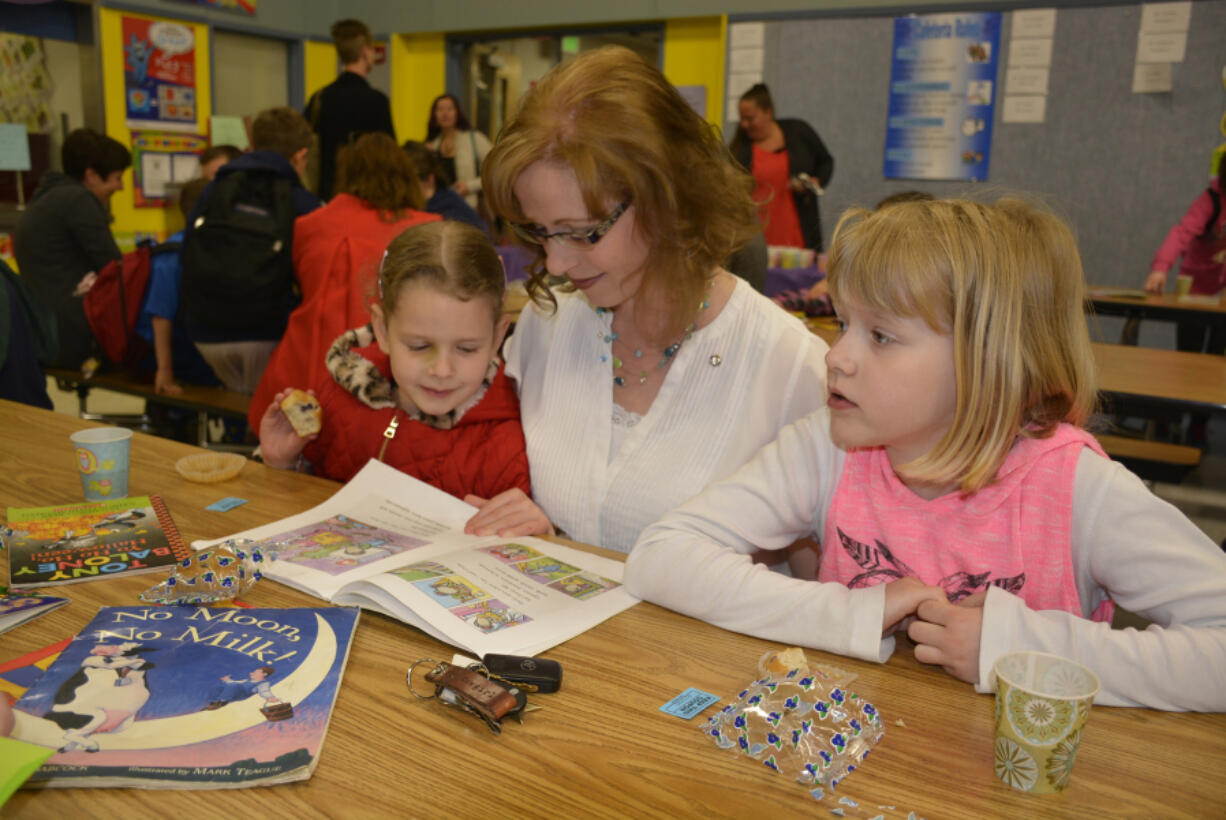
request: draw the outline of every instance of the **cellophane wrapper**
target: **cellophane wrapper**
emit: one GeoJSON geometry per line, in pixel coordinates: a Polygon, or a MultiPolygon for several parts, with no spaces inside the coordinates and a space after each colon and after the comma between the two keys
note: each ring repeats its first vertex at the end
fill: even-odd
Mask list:
{"type": "Polygon", "coordinates": [[[806,785],[835,787],[845,776],[856,769],[884,734],[882,719],[875,707],[844,687],[808,670],[794,669],[780,676],[767,676],[753,682],[738,694],[735,702],[725,707],[702,726],[702,730],[719,748],[734,750],[806,785]]]}

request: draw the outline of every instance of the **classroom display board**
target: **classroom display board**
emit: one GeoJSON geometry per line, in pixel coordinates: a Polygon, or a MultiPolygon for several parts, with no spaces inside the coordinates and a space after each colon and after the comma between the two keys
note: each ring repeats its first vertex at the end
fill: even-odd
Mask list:
{"type": "Polygon", "coordinates": [[[984,180],[988,178],[1001,22],[1000,12],[909,16],[895,19],[883,176],[890,179],[984,180]]]}
{"type": "Polygon", "coordinates": [[[129,128],[155,128],[163,130],[197,131],[195,37],[191,27],[176,23],[124,16],[122,20],[126,121],[129,128]]]}
{"type": "Polygon", "coordinates": [[[132,157],[134,173],[134,207],[163,207],[168,204],[172,186],[179,186],[197,176],[200,170],[199,156],[208,146],[207,138],[197,135],[151,132],[132,132],[132,157]]]}

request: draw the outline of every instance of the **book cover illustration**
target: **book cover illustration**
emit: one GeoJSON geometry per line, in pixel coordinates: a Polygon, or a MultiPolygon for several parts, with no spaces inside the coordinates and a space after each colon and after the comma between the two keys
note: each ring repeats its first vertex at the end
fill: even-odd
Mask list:
{"type": "Polygon", "coordinates": [[[16,703],[14,738],[56,750],[54,755],[30,778],[29,786],[117,786],[191,789],[232,788],[307,779],[318,761],[358,618],[354,607],[281,609],[135,606],[103,608],[16,703]]]}
{"type": "Polygon", "coordinates": [[[5,539],[9,553],[10,585],[15,588],[71,583],[118,575],[146,572],[170,566],[190,554],[161,498],[155,495],[40,508],[8,509],[8,527],[13,533],[5,539]]]}
{"type": "Polygon", "coordinates": [[[0,694],[12,705],[31,686],[38,681],[59,655],[71,642],[73,638],[66,638],[62,640],[0,664],[0,694]]]}
{"type": "Polygon", "coordinates": [[[0,594],[0,634],[69,603],[69,599],[65,598],[27,594],[0,594]]]}

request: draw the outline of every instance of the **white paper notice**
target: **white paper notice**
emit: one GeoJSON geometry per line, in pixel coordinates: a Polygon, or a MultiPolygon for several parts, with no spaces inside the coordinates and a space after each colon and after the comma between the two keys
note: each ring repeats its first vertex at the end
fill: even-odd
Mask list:
{"type": "Polygon", "coordinates": [[[754,85],[763,81],[763,73],[760,71],[752,72],[737,72],[729,74],[728,85],[727,91],[729,96],[738,100],[742,94],[754,85]]]}
{"type": "Polygon", "coordinates": [[[754,48],[738,48],[730,50],[729,59],[729,69],[731,73],[762,72],[764,60],[764,49],[760,47],[754,48]]]}
{"type": "Polygon", "coordinates": [[[1012,12],[1011,25],[1011,38],[1051,37],[1054,35],[1057,13],[1055,8],[1040,8],[1036,9],[1020,10],[1012,12]]]}
{"type": "Polygon", "coordinates": [[[1186,32],[1151,34],[1139,34],[1136,63],[1161,63],[1184,62],[1187,36],[1186,32]]]}
{"type": "Polygon", "coordinates": [[[166,184],[171,181],[171,160],[170,155],[150,152],[141,154],[141,185],[144,196],[151,198],[166,196],[166,184]]]}
{"type": "Polygon", "coordinates": [[[1132,93],[1152,93],[1169,92],[1173,90],[1172,73],[1172,63],[1137,63],[1134,68],[1134,74],[1132,86],[1132,93]]]}
{"type": "Polygon", "coordinates": [[[1144,34],[1153,33],[1164,33],[1187,32],[1189,25],[1192,2],[1171,2],[1169,3],[1159,3],[1143,4],[1140,32],[1144,34]]]}
{"type": "Polygon", "coordinates": [[[1051,62],[1052,46],[1052,38],[1035,38],[1033,39],[1011,39],[1010,44],[1008,66],[1013,67],[1049,67],[1051,62]]]}
{"type": "Polygon", "coordinates": [[[1050,68],[1008,68],[1006,74],[1006,94],[1047,94],[1050,68]]]}
{"type": "Polygon", "coordinates": [[[1006,123],[1043,123],[1045,119],[1045,112],[1046,96],[1036,95],[1005,95],[1002,116],[1002,121],[1006,123]]]}
{"type": "Polygon", "coordinates": [[[760,22],[749,22],[747,23],[734,23],[729,26],[729,47],[733,49],[752,47],[760,48],[764,47],[765,35],[765,24],[760,22]]]}
{"type": "Polygon", "coordinates": [[[184,183],[196,177],[200,170],[199,156],[192,154],[173,154],[172,178],[175,183],[184,183]]]}

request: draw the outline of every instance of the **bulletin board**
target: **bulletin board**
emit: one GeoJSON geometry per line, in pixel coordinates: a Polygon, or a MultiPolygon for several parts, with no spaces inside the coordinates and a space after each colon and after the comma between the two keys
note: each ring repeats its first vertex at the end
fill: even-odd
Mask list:
{"type": "Polygon", "coordinates": [[[134,131],[132,141],[132,158],[134,177],[134,206],[140,208],[159,208],[167,205],[174,186],[178,186],[198,176],[200,168],[199,156],[209,145],[204,136],[172,133],[134,131]]]}

